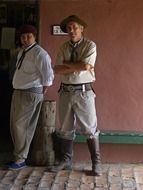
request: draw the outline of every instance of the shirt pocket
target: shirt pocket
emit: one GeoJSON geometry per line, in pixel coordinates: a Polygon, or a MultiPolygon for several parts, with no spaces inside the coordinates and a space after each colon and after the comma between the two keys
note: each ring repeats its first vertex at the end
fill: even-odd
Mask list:
{"type": "Polygon", "coordinates": [[[87,100],[91,98],[95,98],[96,96],[95,92],[92,90],[88,90],[90,91],[87,91],[80,93],[80,96],[82,100],[87,100]]]}
{"type": "Polygon", "coordinates": [[[32,61],[26,61],[23,65],[22,70],[23,68],[23,72],[28,74],[32,74],[36,72],[36,68],[32,61]]]}

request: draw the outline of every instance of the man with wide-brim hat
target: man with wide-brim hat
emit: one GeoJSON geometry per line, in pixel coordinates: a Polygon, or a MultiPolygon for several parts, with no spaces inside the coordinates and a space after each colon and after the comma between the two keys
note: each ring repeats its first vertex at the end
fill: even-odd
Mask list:
{"type": "Polygon", "coordinates": [[[73,21],[81,25],[85,28],[87,27],[87,24],[81,19],[77,16],[76,15],[73,15],[69,16],[63,20],[60,24],[61,30],[66,33],[67,33],[67,29],[66,28],[68,23],[72,21],[73,23],[73,21]]]}
{"type": "MultiPolygon", "coordinates": [[[[60,129],[57,130],[53,140],[57,140],[57,145],[61,144],[59,148],[60,152],[58,160],[59,158],[59,164],[51,168],[51,171],[56,172],[63,169],[71,169],[72,164],[73,146],[73,141],[75,137],[76,133],[76,126],[80,127],[80,132],[87,138],[87,142],[92,162],[92,169],[91,174],[98,176],[102,174],[100,153],[99,144],[99,131],[97,128],[97,121],[95,105],[95,93],[92,88],[92,84],[95,80],[95,76],[94,67],[97,55],[96,50],[96,45],[93,41],[86,39],[83,35],[84,28],[88,25],[81,19],[75,15],[71,15],[63,20],[60,25],[63,32],[67,32],[70,40],[66,41],[60,48],[54,68],[55,74],[61,75],[61,83],[59,93],[59,109],[60,129]]],[[[58,150],[57,146],[55,150],[58,150]]]]}

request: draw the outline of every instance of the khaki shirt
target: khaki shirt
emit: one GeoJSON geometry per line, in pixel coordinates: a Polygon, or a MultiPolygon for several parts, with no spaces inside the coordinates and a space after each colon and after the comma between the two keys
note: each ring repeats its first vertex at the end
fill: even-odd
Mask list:
{"type": "MultiPolygon", "coordinates": [[[[95,65],[96,58],[97,54],[96,49],[96,44],[92,41],[83,38],[80,42],[77,47],[77,61],[81,61],[85,63],[85,64],[89,64],[93,66],[95,65]]],[[[61,82],[67,84],[73,84],[90,83],[94,81],[95,81],[95,71],[93,70],[91,71],[83,71],[66,74],[61,76],[61,82]]],[[[60,51],[58,54],[56,62],[56,65],[63,65],[63,61],[69,61],[71,56],[72,46],[71,42],[69,41],[67,41],[61,46],[60,51]]]]}

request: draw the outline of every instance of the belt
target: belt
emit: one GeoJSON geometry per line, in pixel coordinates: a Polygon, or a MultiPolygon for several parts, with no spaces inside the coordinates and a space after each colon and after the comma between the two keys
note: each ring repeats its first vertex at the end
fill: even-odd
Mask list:
{"type": "Polygon", "coordinates": [[[43,92],[43,88],[41,87],[31,87],[33,88],[23,89],[14,89],[20,91],[30,92],[40,94],[44,93],[43,92]]]}
{"type": "Polygon", "coordinates": [[[92,90],[92,88],[91,83],[77,84],[65,84],[61,83],[60,90],[62,90],[66,92],[70,92],[79,91],[77,90],[82,91],[84,91],[82,92],[92,90]]]}

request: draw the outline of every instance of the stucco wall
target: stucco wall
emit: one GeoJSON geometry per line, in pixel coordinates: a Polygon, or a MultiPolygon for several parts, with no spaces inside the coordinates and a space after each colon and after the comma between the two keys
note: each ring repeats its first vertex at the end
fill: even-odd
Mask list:
{"type": "MultiPolygon", "coordinates": [[[[52,24],[59,24],[62,19],[71,14],[77,14],[87,22],[88,26],[85,32],[85,36],[96,42],[98,55],[97,58],[95,70],[97,79],[94,85],[94,88],[97,96],[96,100],[96,104],[98,120],[98,125],[100,129],[135,131],[143,131],[143,119],[142,115],[143,111],[143,79],[142,75],[143,71],[143,26],[142,22],[143,18],[143,0],[40,0],[40,23],[39,27],[40,31],[39,35],[40,43],[43,47],[47,49],[51,56],[54,64],[59,47],[64,41],[68,39],[67,36],[54,36],[51,34],[52,24]]],[[[59,83],[57,75],[54,84],[49,93],[49,99],[53,99],[57,100],[57,90],[59,83]]]]}

